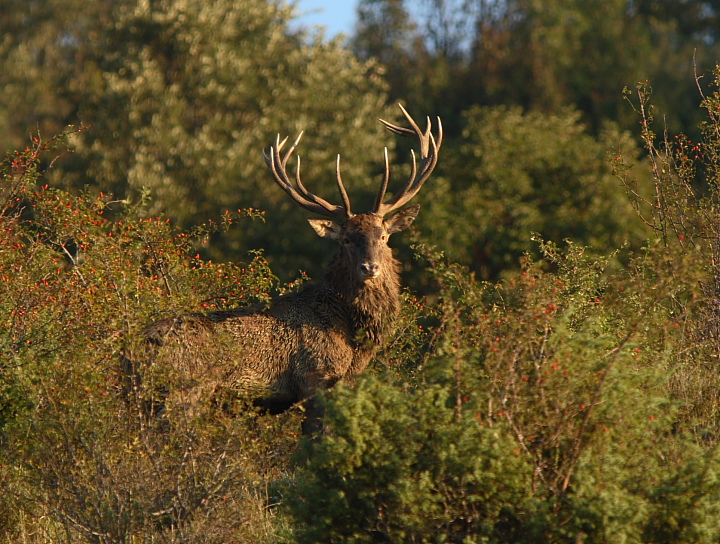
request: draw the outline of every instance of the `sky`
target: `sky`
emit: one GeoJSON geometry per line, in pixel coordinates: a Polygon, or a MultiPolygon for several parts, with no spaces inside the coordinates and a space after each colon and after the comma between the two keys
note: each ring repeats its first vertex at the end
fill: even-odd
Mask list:
{"type": "Polygon", "coordinates": [[[341,32],[348,35],[352,32],[355,21],[355,12],[357,5],[357,0],[299,0],[297,4],[297,12],[302,15],[297,21],[304,25],[321,25],[326,27],[326,34],[328,38],[333,37],[341,32]]]}

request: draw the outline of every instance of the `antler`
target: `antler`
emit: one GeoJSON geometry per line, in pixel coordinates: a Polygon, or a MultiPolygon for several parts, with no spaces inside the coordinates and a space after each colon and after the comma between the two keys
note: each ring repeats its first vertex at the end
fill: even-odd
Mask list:
{"type": "MultiPolygon", "coordinates": [[[[415,156],[415,152],[411,150],[412,160],[412,170],[409,178],[401,190],[387,202],[383,202],[389,181],[390,171],[387,148],[384,154],[385,169],[383,179],[372,212],[377,215],[383,216],[403,206],[414,197],[431,174],[437,163],[439,150],[442,144],[443,132],[441,121],[438,116],[438,135],[436,140],[431,131],[431,123],[428,116],[426,130],[422,132],[407,111],[399,104],[400,108],[412,128],[400,127],[380,119],[383,124],[393,133],[404,136],[416,136],[420,143],[420,166],[418,170],[415,156]]],[[[336,171],[337,184],[343,202],[342,206],[332,204],[306,190],[300,178],[300,156],[297,157],[297,165],[295,178],[297,189],[291,183],[286,171],[286,164],[299,143],[303,133],[301,132],[282,158],[280,152],[287,141],[287,137],[281,141],[279,134],[270,148],[269,157],[263,149],[264,160],[272,172],[275,182],[298,204],[306,210],[342,221],[352,217],[349,198],[341,178],[340,167],[340,155],[337,156],[336,171]]]]}
{"type": "Polygon", "coordinates": [[[417,136],[420,142],[420,156],[421,160],[419,170],[417,166],[414,151],[411,151],[412,157],[412,169],[410,177],[399,193],[387,202],[383,203],[390,176],[387,149],[385,149],[385,173],[372,213],[383,216],[403,206],[414,197],[431,174],[437,163],[439,150],[442,144],[443,132],[441,121],[439,117],[437,118],[438,126],[438,133],[437,142],[431,131],[431,122],[428,116],[426,131],[421,131],[416,123],[402,105],[398,104],[405,117],[412,128],[399,127],[381,119],[379,120],[393,133],[404,136],[417,136]]]}
{"type": "Polygon", "coordinates": [[[337,157],[336,174],[338,187],[343,201],[343,206],[334,205],[306,190],[301,181],[300,174],[300,156],[297,156],[297,166],[295,178],[297,189],[291,183],[286,172],[286,165],[291,155],[298,145],[303,134],[302,130],[297,138],[282,158],[280,152],[287,141],[287,137],[281,141],[279,134],[271,146],[269,157],[263,149],[263,158],[270,169],[276,182],[295,202],[308,211],[343,221],[352,216],[349,199],[340,175],[340,156],[337,157]]]}

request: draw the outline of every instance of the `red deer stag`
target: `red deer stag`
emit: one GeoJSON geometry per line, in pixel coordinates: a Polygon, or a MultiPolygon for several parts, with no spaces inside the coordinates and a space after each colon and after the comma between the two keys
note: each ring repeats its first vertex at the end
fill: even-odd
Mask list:
{"type": "Polygon", "coordinates": [[[308,435],[321,429],[321,414],[312,399],[317,391],[330,388],[340,380],[349,379],[364,371],[376,349],[383,346],[391,333],[400,302],[399,264],[387,243],[390,235],[406,229],[418,215],[418,204],[399,210],[416,195],[436,165],[443,134],[439,117],[437,139],[433,136],[429,117],[424,133],[400,105],[411,128],[400,127],[380,120],[390,131],[398,135],[418,137],[420,147],[419,166],[412,151],[412,173],[401,191],[385,202],[390,172],[386,148],[384,176],[372,212],[353,214],[341,177],[338,157],[336,176],[343,205],[334,205],[307,191],[300,179],[300,159],[293,186],[286,171],[287,163],[299,143],[302,132],[283,156],[281,152],[287,140],[277,138],[264,158],[277,184],[301,207],[329,219],[308,219],[318,236],[335,240],[341,246],[328,266],[323,283],[309,284],[298,292],[278,297],[269,304],[216,312],[173,317],[157,322],[146,329],[145,336],[150,345],[157,346],[156,363],[162,361],[189,381],[182,401],[191,406],[203,395],[213,395],[219,387],[251,395],[255,404],[276,414],[301,401],[307,401],[303,432],[308,435]]]}

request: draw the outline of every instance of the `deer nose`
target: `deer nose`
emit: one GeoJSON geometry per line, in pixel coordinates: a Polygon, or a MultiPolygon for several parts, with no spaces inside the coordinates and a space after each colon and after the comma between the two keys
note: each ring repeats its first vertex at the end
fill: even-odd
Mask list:
{"type": "Polygon", "coordinates": [[[380,271],[380,267],[379,263],[375,262],[367,262],[365,263],[360,263],[359,267],[361,275],[368,278],[372,278],[378,276],[380,271]]]}

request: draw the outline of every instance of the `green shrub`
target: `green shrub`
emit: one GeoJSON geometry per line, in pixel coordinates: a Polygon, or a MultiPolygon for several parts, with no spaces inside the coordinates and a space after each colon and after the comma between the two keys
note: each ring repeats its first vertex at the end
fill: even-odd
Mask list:
{"type": "Polygon", "coordinates": [[[457,419],[451,405],[453,391],[437,385],[407,391],[375,379],[368,379],[355,391],[343,390],[334,395],[328,422],[334,431],[314,451],[308,466],[299,474],[291,508],[298,520],[297,537],[299,542],[427,542],[449,540],[468,533],[492,537],[505,533],[513,536],[532,478],[532,470],[509,435],[500,428],[489,427],[473,417],[457,419]]]}
{"type": "MultiPolygon", "coordinates": [[[[138,353],[139,332],[149,323],[164,316],[265,300],[278,285],[261,254],[255,254],[243,265],[214,264],[197,258],[197,248],[216,227],[210,224],[189,235],[175,230],[164,217],[143,218],[140,207],[105,196],[75,195],[43,185],[42,167],[47,143],[38,140],[33,147],[9,157],[2,165],[0,203],[0,272],[3,277],[0,300],[0,350],[0,478],[3,482],[0,515],[3,539],[63,542],[120,542],[156,540],[171,542],[279,542],[283,526],[267,508],[269,483],[283,476],[288,469],[282,453],[294,445],[299,415],[257,419],[251,414],[231,418],[216,409],[194,417],[181,413],[168,420],[147,418],[140,404],[123,392],[126,382],[120,368],[123,355],[138,353]]],[[[246,218],[227,215],[220,229],[246,218]]],[[[245,213],[244,217],[262,218],[261,213],[245,213]]]]}
{"type": "Polygon", "coordinates": [[[717,485],[718,456],[711,442],[697,442],[691,433],[676,432],[683,410],[669,388],[676,350],[682,350],[682,336],[667,318],[666,300],[675,291],[674,277],[648,285],[646,279],[656,260],[639,256],[631,273],[607,268],[612,258],[594,259],[572,244],[565,252],[541,243],[542,253],[558,272],[545,274],[537,265],[528,266],[521,274],[500,285],[476,283],[460,267],[444,264],[439,255],[428,254],[441,289],[439,339],[418,384],[388,379],[363,381],[356,390],[336,391],[328,400],[330,435],[307,452],[289,505],[299,542],[501,542],[514,543],[689,542],[720,537],[717,485]]]}

